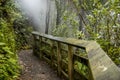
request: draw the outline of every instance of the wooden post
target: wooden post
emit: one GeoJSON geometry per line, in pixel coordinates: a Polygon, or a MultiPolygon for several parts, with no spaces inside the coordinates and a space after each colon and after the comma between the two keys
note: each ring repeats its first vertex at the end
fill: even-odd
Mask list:
{"type": "Polygon", "coordinates": [[[38,48],[37,39],[36,35],[33,34],[34,41],[33,46],[33,54],[36,56],[38,56],[38,48]]]}
{"type": "Polygon", "coordinates": [[[36,45],[35,43],[36,47],[36,53],[35,53],[38,58],[40,55],[40,44],[39,46],[40,37],[41,36],[37,35],[36,34],[35,39],[36,45]]]}
{"type": "Polygon", "coordinates": [[[51,65],[53,68],[54,62],[52,61],[54,61],[53,57],[54,53],[54,41],[51,40],[51,65]]]}
{"type": "Polygon", "coordinates": [[[88,76],[90,80],[94,80],[91,68],[90,69],[90,64],[88,59],[88,67],[89,71],[88,72],[89,76],[88,76]]]}
{"type": "Polygon", "coordinates": [[[40,58],[41,60],[43,55],[42,54],[42,49],[41,51],[42,47],[42,36],[40,36],[39,43],[40,41],[39,48],[40,54],[40,58]]]}
{"type": "Polygon", "coordinates": [[[73,64],[73,50],[72,46],[68,45],[68,72],[69,80],[74,80],[73,77],[73,67],[74,69],[73,64]]]}
{"type": "Polygon", "coordinates": [[[61,47],[60,42],[58,42],[57,47],[57,58],[58,70],[58,75],[61,76],[61,54],[59,53],[61,53],[60,49],[61,47]]]}
{"type": "Polygon", "coordinates": [[[35,54],[36,43],[35,42],[35,35],[33,34],[32,33],[33,37],[33,41],[32,45],[33,49],[33,54],[35,54]]]}

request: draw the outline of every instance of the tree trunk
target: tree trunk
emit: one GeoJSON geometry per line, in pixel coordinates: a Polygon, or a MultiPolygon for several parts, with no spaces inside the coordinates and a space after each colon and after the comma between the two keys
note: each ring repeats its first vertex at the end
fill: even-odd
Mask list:
{"type": "Polygon", "coordinates": [[[47,0],[47,5],[46,18],[46,23],[45,34],[48,34],[49,29],[49,25],[50,15],[50,3],[51,5],[50,0],[47,0]]]}

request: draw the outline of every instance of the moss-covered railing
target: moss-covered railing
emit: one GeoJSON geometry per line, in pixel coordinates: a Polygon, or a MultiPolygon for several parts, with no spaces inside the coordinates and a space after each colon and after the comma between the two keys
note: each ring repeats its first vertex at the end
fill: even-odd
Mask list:
{"type": "Polygon", "coordinates": [[[38,56],[40,59],[44,59],[48,61],[48,62],[53,68],[57,69],[59,77],[60,76],[65,76],[67,79],[72,80],[120,80],[120,71],[119,69],[107,55],[100,47],[95,41],[89,41],[79,40],[71,38],[54,37],[54,36],[43,34],[36,32],[32,32],[34,39],[34,43],[33,48],[34,54],[38,56]]]}

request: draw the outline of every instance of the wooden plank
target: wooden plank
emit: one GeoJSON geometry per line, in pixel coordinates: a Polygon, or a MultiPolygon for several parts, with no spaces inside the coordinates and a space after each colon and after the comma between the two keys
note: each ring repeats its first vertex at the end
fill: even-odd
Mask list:
{"type": "MultiPolygon", "coordinates": [[[[57,52],[56,50],[57,54],[57,63],[58,69],[58,73],[60,76],[62,72],[61,65],[61,45],[59,44],[64,44],[69,45],[68,56],[68,67],[69,73],[68,73],[70,80],[73,80],[73,76],[72,78],[73,72],[73,56],[72,52],[73,50],[71,46],[79,48],[85,49],[87,53],[87,58],[83,56],[73,55],[76,57],[80,57],[84,59],[77,59],[87,66],[89,66],[89,80],[120,80],[120,70],[109,57],[110,56],[107,56],[105,52],[101,49],[99,44],[94,41],[76,40],[78,39],[68,38],[56,37],[49,35],[43,34],[36,32],[31,33],[35,36],[42,36],[40,37],[46,38],[42,40],[45,40],[46,42],[46,39],[53,40],[53,41],[57,42],[57,52]],[[88,58],[88,63],[87,61],[88,58]]],[[[36,37],[34,38],[35,40],[35,45],[34,50],[35,52],[33,53],[37,54],[38,50],[39,52],[37,45],[38,47],[38,40],[36,37]]],[[[46,46],[44,43],[42,46],[46,46]]]]}
{"type": "Polygon", "coordinates": [[[65,38],[59,37],[55,37],[51,35],[47,35],[42,33],[34,32],[31,33],[33,34],[37,34],[35,35],[44,36],[42,37],[46,38],[59,42],[66,44],[68,44],[72,46],[79,47],[85,49],[85,48],[90,42],[94,42],[93,41],[89,41],[81,40],[70,38],[65,38]]]}
{"type": "Polygon", "coordinates": [[[97,43],[91,43],[87,46],[86,51],[88,53],[89,65],[93,80],[120,80],[120,70],[109,57],[109,56],[106,55],[106,54],[100,47],[97,43]]]}
{"type": "Polygon", "coordinates": [[[39,40],[39,36],[38,35],[34,35],[33,33],[34,42],[33,47],[33,52],[35,56],[39,57],[39,43],[38,45],[39,40]]]}
{"type": "Polygon", "coordinates": [[[33,48],[33,53],[35,56],[36,51],[35,47],[36,49],[36,45],[35,34],[32,34],[33,38],[33,42],[34,41],[32,46],[33,48]]]}
{"type": "Polygon", "coordinates": [[[48,57],[43,56],[43,60],[44,58],[50,65],[50,59],[46,58],[48,57]]]}
{"type": "Polygon", "coordinates": [[[51,41],[51,64],[52,68],[54,65],[53,61],[54,63],[54,57],[53,59],[54,55],[54,41],[51,41]]]}
{"type": "Polygon", "coordinates": [[[58,75],[61,76],[61,51],[60,50],[61,46],[59,41],[57,44],[57,58],[58,70],[58,75]]]}
{"type": "Polygon", "coordinates": [[[73,63],[73,50],[72,46],[68,45],[68,70],[69,80],[74,80],[73,77],[73,68],[74,70],[73,63]]]}
{"type": "Polygon", "coordinates": [[[42,43],[43,43],[50,46],[51,43],[50,43],[46,41],[43,41],[42,39],[42,43]]]}
{"type": "Polygon", "coordinates": [[[39,43],[40,49],[39,48],[40,54],[40,59],[42,59],[42,55],[43,56],[41,48],[42,48],[42,37],[40,35],[39,39],[40,45],[39,43]]]}
{"type": "Polygon", "coordinates": [[[62,48],[61,50],[67,53],[68,53],[68,50],[62,48]]]}
{"type": "Polygon", "coordinates": [[[66,73],[62,70],[62,74],[67,78],[68,78],[68,74],[66,73]]]}

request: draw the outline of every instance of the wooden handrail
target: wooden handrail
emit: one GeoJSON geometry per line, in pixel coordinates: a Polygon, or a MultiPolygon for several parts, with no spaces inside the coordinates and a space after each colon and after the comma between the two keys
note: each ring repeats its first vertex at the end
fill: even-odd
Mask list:
{"type": "Polygon", "coordinates": [[[59,77],[60,76],[64,75],[65,76],[70,80],[120,80],[120,70],[114,63],[101,48],[99,44],[95,41],[91,41],[79,40],[71,38],[53,37],[55,36],[48,35],[41,33],[36,32],[32,32],[34,39],[34,44],[33,48],[34,54],[38,56],[42,59],[44,58],[45,59],[52,65],[52,67],[56,68],[58,72],[59,77]],[[67,51],[62,49],[63,46],[60,44],[65,44],[65,46],[63,47],[67,48],[67,51]],[[45,43],[42,43],[43,42],[45,43]],[[66,67],[67,66],[69,67],[66,67]]]}

